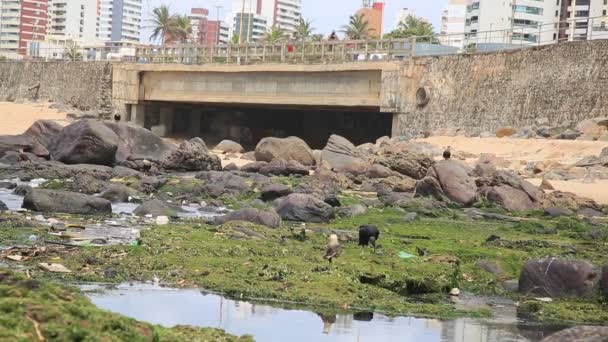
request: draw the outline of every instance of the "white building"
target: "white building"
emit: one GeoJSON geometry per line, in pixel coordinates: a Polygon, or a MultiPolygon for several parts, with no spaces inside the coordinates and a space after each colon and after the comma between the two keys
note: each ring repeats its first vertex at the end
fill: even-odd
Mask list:
{"type": "Polygon", "coordinates": [[[12,59],[20,59],[27,54],[27,47],[29,42],[44,40],[46,34],[47,22],[47,0],[0,0],[0,57],[12,59]]]}
{"type": "Polygon", "coordinates": [[[477,44],[502,44],[529,45],[550,44],[557,41],[558,27],[557,23],[560,18],[560,6],[556,1],[518,0],[469,0],[467,4],[465,25],[466,45],[477,44]]]}
{"type": "Polygon", "coordinates": [[[608,30],[607,26],[608,22],[608,2],[604,0],[570,0],[567,5],[567,11],[562,12],[562,21],[560,33],[560,40],[567,40],[572,41],[576,40],[599,39],[608,39],[608,30]]]}
{"type": "Polygon", "coordinates": [[[227,23],[222,21],[220,23],[219,44],[228,44],[231,42],[230,29],[230,25],[227,23]]]}
{"type": "Polygon", "coordinates": [[[123,41],[139,42],[140,38],[140,34],[142,27],[142,0],[99,0],[98,39],[104,41],[123,41]]]}
{"type": "Polygon", "coordinates": [[[459,48],[463,48],[464,42],[465,21],[467,10],[467,0],[449,0],[442,14],[441,31],[441,35],[440,40],[441,44],[459,48]]]}
{"type": "Polygon", "coordinates": [[[299,18],[302,17],[302,0],[261,0],[261,9],[257,8],[257,12],[269,20],[268,26],[270,27],[275,26],[280,27],[288,33],[294,32],[299,22],[299,18]]]}
{"type": "Polygon", "coordinates": [[[395,28],[399,27],[400,22],[405,22],[406,18],[410,16],[416,16],[415,12],[412,10],[408,8],[402,8],[396,13],[395,18],[395,23],[394,21],[395,28]]]}
{"type": "Polygon", "coordinates": [[[85,42],[93,42],[97,40],[97,2],[89,0],[49,0],[47,28],[47,34],[51,35],[55,37],[62,36],[69,40],[79,40],[85,42]]]}
{"type": "MultiPolygon", "coordinates": [[[[243,27],[241,31],[241,12],[236,12],[232,18],[230,28],[228,39],[229,43],[233,35],[242,35],[242,42],[254,42],[262,39],[269,30],[268,19],[264,16],[254,13],[244,13],[242,21],[243,27]]],[[[226,33],[224,30],[225,26],[220,28],[220,42],[222,42],[222,35],[226,33]]]]}

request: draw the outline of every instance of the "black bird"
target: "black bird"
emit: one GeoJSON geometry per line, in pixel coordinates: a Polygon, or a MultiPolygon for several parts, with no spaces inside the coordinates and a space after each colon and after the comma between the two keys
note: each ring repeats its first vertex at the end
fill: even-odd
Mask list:
{"type": "Polygon", "coordinates": [[[369,225],[361,225],[359,231],[359,246],[365,247],[371,244],[374,250],[374,254],[376,251],[376,242],[379,238],[380,233],[377,226],[369,225]]]}
{"type": "Polygon", "coordinates": [[[119,114],[115,114],[114,117],[115,122],[117,123],[121,121],[121,115],[119,114]]]}
{"type": "Polygon", "coordinates": [[[444,152],[443,153],[443,157],[445,160],[449,160],[451,157],[451,146],[448,146],[444,152]]]}

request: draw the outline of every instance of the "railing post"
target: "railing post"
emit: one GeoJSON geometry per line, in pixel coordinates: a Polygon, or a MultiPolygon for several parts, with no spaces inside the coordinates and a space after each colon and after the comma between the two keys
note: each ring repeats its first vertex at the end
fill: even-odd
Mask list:
{"type": "Polygon", "coordinates": [[[416,43],[416,37],[412,37],[410,43],[410,58],[412,59],[414,58],[416,54],[415,55],[416,43]]]}
{"type": "Polygon", "coordinates": [[[346,57],[347,55],[346,50],[347,46],[346,42],[343,42],[342,45],[342,61],[345,62],[346,62],[346,57]]]}
{"type": "Polygon", "coordinates": [[[303,64],[305,61],[305,57],[306,43],[304,39],[302,39],[302,43],[301,60],[303,64]]]}
{"type": "Polygon", "coordinates": [[[392,39],[389,38],[388,42],[387,55],[389,60],[393,60],[394,58],[392,51],[393,44],[392,39]]]}
{"type": "Polygon", "coordinates": [[[248,65],[249,63],[249,43],[246,43],[245,48],[245,64],[248,65]]]}
{"type": "Polygon", "coordinates": [[[593,24],[594,18],[591,18],[590,22],[588,24],[589,34],[589,38],[587,39],[592,40],[593,34],[593,28],[594,28],[593,24]]]}
{"type": "Polygon", "coordinates": [[[536,45],[540,46],[541,45],[542,37],[542,28],[543,24],[539,25],[538,40],[538,44],[536,45]]]}
{"type": "Polygon", "coordinates": [[[226,57],[226,61],[227,63],[231,63],[232,46],[232,44],[228,44],[226,54],[227,54],[226,57]]]}
{"type": "Polygon", "coordinates": [[[286,45],[283,41],[283,43],[281,43],[281,54],[280,59],[281,63],[284,63],[286,59],[286,45]]]}
{"type": "Polygon", "coordinates": [[[321,41],[321,61],[324,61],[325,59],[325,42],[323,41],[321,41]]]}

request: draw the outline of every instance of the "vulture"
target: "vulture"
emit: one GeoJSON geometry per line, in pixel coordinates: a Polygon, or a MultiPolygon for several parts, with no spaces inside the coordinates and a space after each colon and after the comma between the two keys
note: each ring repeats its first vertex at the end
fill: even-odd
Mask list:
{"type": "Polygon", "coordinates": [[[339,245],[338,236],[335,234],[330,234],[324,257],[326,259],[331,263],[333,259],[338,257],[342,249],[340,243],[339,245]]]}
{"type": "Polygon", "coordinates": [[[121,121],[121,115],[119,114],[115,114],[114,117],[115,122],[117,123],[121,121]]]}
{"type": "Polygon", "coordinates": [[[376,250],[376,242],[378,239],[380,234],[379,230],[377,226],[369,225],[361,225],[359,231],[359,246],[364,247],[370,245],[374,248],[374,254],[376,250]]]}
{"type": "Polygon", "coordinates": [[[443,153],[443,157],[445,160],[449,160],[451,157],[451,146],[448,146],[443,153]]]}

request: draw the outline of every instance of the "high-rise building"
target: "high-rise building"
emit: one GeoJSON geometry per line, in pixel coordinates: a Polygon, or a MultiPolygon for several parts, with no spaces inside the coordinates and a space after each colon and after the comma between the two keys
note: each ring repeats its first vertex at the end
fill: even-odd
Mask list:
{"type": "MultiPolygon", "coordinates": [[[[191,21],[192,29],[192,39],[194,44],[204,44],[207,37],[208,21],[209,10],[205,8],[192,8],[189,17],[191,21]]],[[[215,30],[215,37],[219,33],[215,30]]]]}
{"type": "Polygon", "coordinates": [[[394,27],[398,27],[401,22],[405,22],[408,16],[416,16],[415,12],[412,10],[408,8],[402,8],[396,13],[395,18],[394,27]]]}
{"type": "Polygon", "coordinates": [[[604,0],[560,0],[561,4],[560,9],[561,9],[559,35],[559,41],[568,41],[594,39],[608,39],[608,1],[604,0]]]}
{"type": "Polygon", "coordinates": [[[234,16],[232,22],[232,34],[241,35],[242,33],[242,42],[254,42],[262,39],[269,30],[268,21],[266,17],[255,13],[244,13],[241,20],[241,12],[237,12],[234,16]],[[242,29],[240,28],[242,23],[242,29]]]}
{"type": "Polygon", "coordinates": [[[99,11],[97,36],[99,40],[106,41],[124,41],[139,42],[142,25],[142,0],[99,0],[99,11]]]}
{"type": "Polygon", "coordinates": [[[299,20],[302,16],[302,0],[253,0],[257,2],[256,7],[256,13],[267,18],[269,27],[275,26],[279,27],[288,33],[294,32],[299,22],[299,20]]]}
{"type": "Polygon", "coordinates": [[[214,20],[207,20],[206,24],[205,33],[204,39],[202,43],[204,45],[227,44],[230,40],[229,30],[229,26],[225,22],[214,20]]]}
{"type": "Polygon", "coordinates": [[[467,0],[448,0],[448,3],[442,14],[441,29],[441,35],[440,40],[441,44],[461,48],[464,46],[465,19],[467,11],[467,0]]]}
{"type": "Polygon", "coordinates": [[[89,0],[49,0],[47,31],[48,35],[64,37],[62,38],[70,40],[76,39],[85,42],[95,42],[97,33],[97,2],[89,0]]]}
{"type": "Polygon", "coordinates": [[[0,56],[11,58],[19,58],[27,54],[28,42],[45,40],[47,26],[47,16],[48,0],[0,0],[0,56]]]}
{"type": "Polygon", "coordinates": [[[369,35],[373,37],[381,37],[383,33],[384,7],[385,6],[384,1],[374,1],[373,3],[360,9],[356,14],[363,16],[363,19],[368,22],[369,35]]]}

